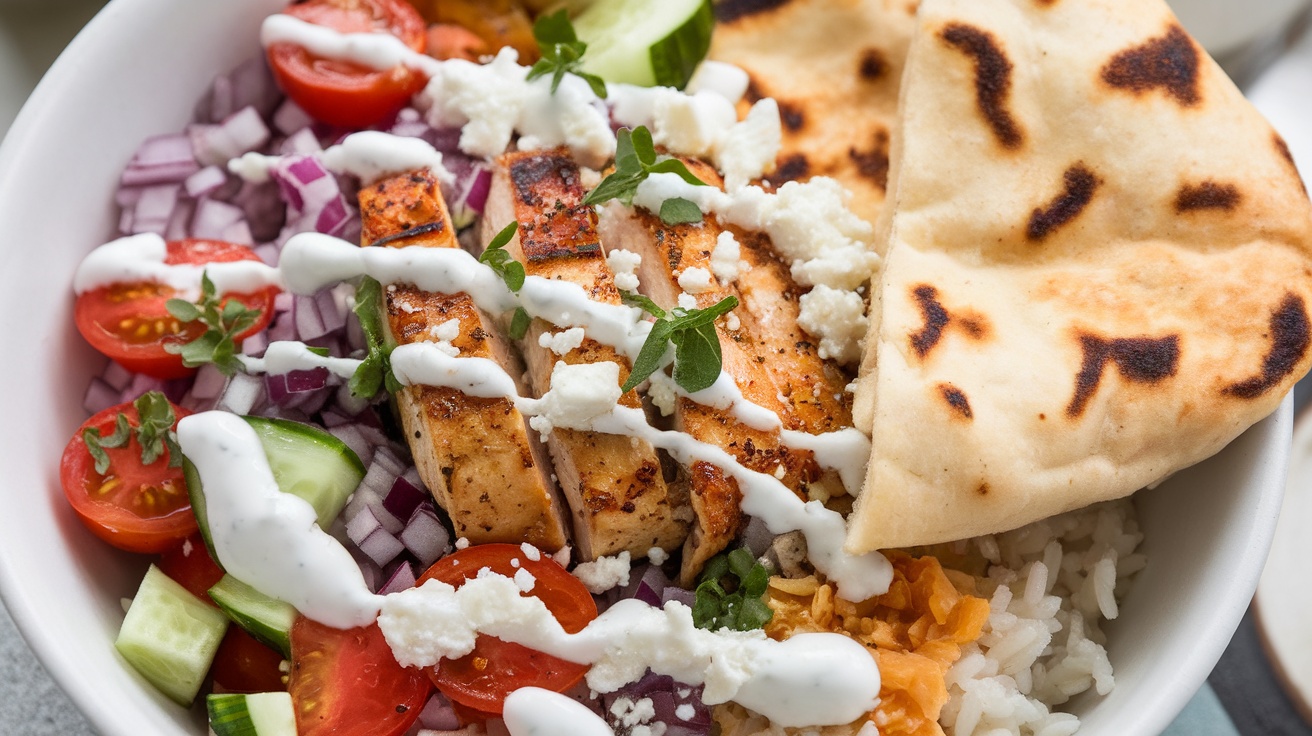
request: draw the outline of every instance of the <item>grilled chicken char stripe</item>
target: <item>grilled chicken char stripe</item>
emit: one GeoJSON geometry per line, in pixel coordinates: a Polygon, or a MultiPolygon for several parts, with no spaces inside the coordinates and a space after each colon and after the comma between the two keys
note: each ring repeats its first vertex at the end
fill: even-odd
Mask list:
{"type": "MultiPolygon", "coordinates": [[[[627,551],[636,557],[645,556],[653,546],[673,551],[688,535],[687,487],[666,483],[659,454],[650,444],[629,437],[555,428],[547,442],[561,489],[574,514],[575,543],[583,560],[627,551]]],[[[498,160],[483,218],[483,244],[512,220],[519,223],[518,235],[506,246],[508,252],[523,263],[528,275],[567,281],[580,285],[594,301],[617,305],[622,302],[597,236],[595,211],[581,203],[584,193],[577,166],[565,151],[509,153],[498,160]]],[[[554,328],[543,320],[534,320],[520,344],[528,369],[528,379],[537,397],[549,390],[551,373],[557,359],[572,364],[610,361],[620,364],[620,383],[626,380],[631,364],[612,347],[585,337],[581,345],[560,356],[539,344],[539,337],[554,328]]],[[[623,406],[641,407],[637,392],[631,391],[620,398],[623,406]]]]}
{"type": "MultiPolygon", "coordinates": [[[[564,546],[567,540],[561,505],[550,476],[551,466],[544,449],[524,417],[508,400],[471,397],[453,389],[420,386],[403,388],[396,396],[400,417],[421,478],[451,518],[457,534],[475,544],[526,541],[552,552],[564,546]]],[[[361,190],[362,243],[399,247],[459,248],[437,179],[429,172],[415,172],[384,179],[361,190]]],[[[493,358],[511,376],[522,376],[522,365],[489,316],[481,312],[466,293],[440,295],[397,284],[386,288],[386,325],[398,345],[436,340],[433,329],[453,319],[459,320],[459,333],[451,343],[463,357],[493,358]]]]}
{"type": "MultiPolygon", "coordinates": [[[[605,231],[607,248],[623,248],[641,254],[640,290],[659,305],[673,307],[683,291],[677,280],[685,270],[693,267],[711,271],[711,255],[722,229],[712,216],[696,224],[666,225],[657,216],[642,209],[625,210],[612,206],[605,231]]],[[[823,472],[809,451],[793,450],[781,444],[778,431],[762,431],[742,425],[730,413],[680,398],[675,407],[675,427],[699,440],[721,447],[748,468],[773,475],[804,499],[814,484],[821,483],[828,494],[842,486],[833,473],[823,472]]],[[[745,398],[778,414],[785,427],[812,430],[821,422],[801,419],[788,394],[812,400],[811,383],[802,391],[777,381],[769,363],[780,362],[776,339],[760,340],[753,332],[788,334],[797,326],[761,325],[749,315],[730,329],[730,319],[716,321],[723,357],[723,370],[734,379],[745,398]]],[[[738,485],[712,464],[698,462],[689,468],[690,498],[695,517],[694,528],[684,547],[680,584],[692,585],[706,561],[727,547],[740,532],[743,520],[738,485]]],[[[731,295],[743,297],[734,286],[722,284],[712,274],[708,287],[696,296],[698,308],[706,308],[731,295]]],[[[704,181],[718,186],[720,177],[707,165],[687,160],[691,171],[704,181]]],[[[797,289],[786,272],[772,271],[781,288],[797,289]]],[[[779,314],[764,315],[769,322],[782,321],[779,314]]],[[[779,368],[786,373],[796,368],[779,368]]],[[[766,259],[757,259],[764,268],[766,259]]]]}

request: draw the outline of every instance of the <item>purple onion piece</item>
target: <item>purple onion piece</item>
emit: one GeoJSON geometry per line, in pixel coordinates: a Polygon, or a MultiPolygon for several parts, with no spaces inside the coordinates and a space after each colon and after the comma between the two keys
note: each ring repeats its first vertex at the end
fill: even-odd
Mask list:
{"type": "Polygon", "coordinates": [[[163,235],[166,240],[180,240],[189,237],[191,229],[189,225],[193,218],[196,206],[194,202],[180,198],[171,213],[163,235]]]}
{"type": "Polygon", "coordinates": [[[228,175],[222,167],[212,165],[198,170],[187,178],[183,183],[183,187],[188,196],[195,198],[206,197],[228,183],[228,175]]]}
{"type": "Polygon", "coordinates": [[[163,235],[167,228],[172,214],[178,202],[179,186],[175,184],[153,186],[144,188],[133,209],[132,232],[136,234],[148,232],[163,235]]]}
{"type": "Polygon", "coordinates": [[[399,539],[425,569],[450,551],[451,547],[450,533],[441,522],[437,514],[431,507],[425,505],[417,508],[400,534],[399,539]]]}
{"type": "Polygon", "coordinates": [[[121,392],[99,378],[93,378],[88,387],[84,396],[83,407],[89,414],[96,414],[117,404],[121,392]]]}
{"type": "Polygon", "coordinates": [[[661,606],[671,601],[675,601],[690,607],[694,604],[696,599],[695,592],[674,586],[669,586],[661,593],[661,606]]]}
{"type": "MultiPolygon", "coordinates": [[[[389,491],[384,498],[383,503],[384,507],[397,518],[409,519],[428,497],[427,493],[402,476],[395,479],[389,491]]],[[[376,463],[379,456],[375,456],[376,463]]]]}
{"type": "Polygon", "coordinates": [[[408,562],[403,560],[396,568],[383,586],[379,589],[379,593],[385,595],[402,591],[414,587],[416,582],[413,566],[408,562]]]}
{"type": "Polygon", "coordinates": [[[228,203],[207,199],[201,199],[196,203],[194,216],[191,223],[191,236],[202,239],[223,240],[249,245],[253,244],[248,230],[245,231],[245,242],[231,239],[230,228],[239,223],[244,223],[245,213],[241,208],[228,203]]]}
{"type": "Polygon", "coordinates": [[[200,169],[193,155],[189,138],[182,133],[149,137],[138,149],[121,176],[121,183],[124,187],[180,183],[200,169]]]}
{"type": "Polygon", "coordinates": [[[419,718],[420,725],[425,729],[441,731],[454,731],[460,728],[460,722],[451,703],[439,692],[435,692],[430,698],[421,712],[419,718]]]}

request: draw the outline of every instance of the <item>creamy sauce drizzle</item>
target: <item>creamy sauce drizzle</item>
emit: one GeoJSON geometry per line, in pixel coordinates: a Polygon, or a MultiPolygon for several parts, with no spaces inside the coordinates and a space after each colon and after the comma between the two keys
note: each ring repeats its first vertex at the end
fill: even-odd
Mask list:
{"type": "Polygon", "coordinates": [[[81,262],[74,276],[74,292],[79,295],[98,289],[119,284],[152,283],[164,284],[177,292],[179,297],[194,300],[199,297],[203,271],[207,273],[219,294],[256,292],[269,287],[282,287],[279,271],[259,261],[239,261],[199,265],[166,263],[167,253],[166,241],[158,234],[145,233],[121,238],[96,248],[81,262]]]}
{"type": "MultiPolygon", "coordinates": [[[[394,173],[418,170],[429,170],[443,182],[454,183],[454,177],[443,165],[442,154],[427,142],[418,138],[399,136],[377,131],[364,131],[350,134],[340,143],[310,155],[318,160],[331,172],[356,176],[366,186],[394,173]]],[[[270,170],[285,160],[304,157],[302,155],[274,156],[251,152],[229,162],[228,167],[230,171],[245,180],[255,183],[262,183],[270,180],[270,170]]]]}
{"type": "Polygon", "coordinates": [[[504,701],[503,719],[511,736],[614,736],[613,732],[605,721],[586,707],[566,696],[549,690],[528,686],[512,692],[504,701]]]}

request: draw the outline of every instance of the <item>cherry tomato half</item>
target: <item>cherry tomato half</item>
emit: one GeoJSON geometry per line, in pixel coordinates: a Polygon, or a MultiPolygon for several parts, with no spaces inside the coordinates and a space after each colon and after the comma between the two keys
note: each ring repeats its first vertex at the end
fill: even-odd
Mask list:
{"type": "Polygon", "coordinates": [[[157,566],[169,577],[206,603],[217,608],[217,604],[208,596],[208,590],[216,584],[224,576],[224,572],[211,557],[201,535],[198,533],[191,536],[180,545],[163,553],[157,566]]]}
{"type": "Polygon", "coordinates": [[[238,626],[230,625],[220,644],[211,668],[215,692],[226,693],[252,693],[284,691],[288,688],[281,670],[283,658],[280,653],[260,642],[238,626]]]}
{"type": "MultiPolygon", "coordinates": [[[[177,294],[172,288],[154,283],[133,283],[108,286],[78,295],[75,306],[75,322],[79,331],[92,346],[127,369],[162,379],[176,378],[190,375],[196,369],[184,367],[180,356],[166,352],[165,345],[190,341],[206,330],[199,322],[183,324],[166,311],[165,303],[177,294]]],[[[260,259],[250,248],[228,242],[204,240],[185,240],[168,242],[165,262],[170,265],[217,263],[260,259]]],[[[272,288],[253,294],[238,294],[227,297],[261,313],[254,325],[237,336],[236,342],[264,329],[272,318],[274,299],[278,291],[272,288]]]]}
{"type": "Polygon", "coordinates": [[[299,616],[291,631],[292,665],[289,687],[293,700],[298,736],[397,736],[404,733],[417,720],[433,686],[420,670],[404,668],[397,664],[377,624],[346,630],[333,628],[299,616]]]}
{"type": "MultiPolygon", "coordinates": [[[[505,697],[519,688],[532,686],[562,692],[573,686],[586,674],[588,667],[551,656],[524,646],[481,634],[472,653],[456,660],[444,660],[427,671],[437,688],[452,701],[484,713],[501,714],[505,697]]],[[[467,548],[440,560],[427,570],[416,584],[435,579],[457,587],[484,568],[512,578],[519,568],[526,570],[537,580],[530,595],[540,598],[568,633],[577,633],[598,615],[595,602],[583,584],[553,560],[543,555],[537,560],[529,559],[518,544],[486,544],[467,548]]]]}
{"type": "MultiPolygon", "coordinates": [[[[134,433],[139,421],[135,406],[129,402],[105,410],[88,419],[65,448],[60,465],[61,483],[68,501],[85,526],[98,537],[119,549],[143,553],[163,552],[174,547],[199,530],[191,508],[181,467],[170,467],[168,450],[148,466],[142,463],[142,449],[134,433]],[[105,436],[113,434],[119,412],[126,416],[134,431],[128,443],[121,447],[105,449],[110,461],[109,470],[103,475],[95,470],[95,463],[83,439],[82,430],[94,426],[105,436]]],[[[172,406],[177,419],[192,413],[177,406],[172,406]]]]}
{"type": "MultiPolygon", "coordinates": [[[[267,52],[271,68],[279,85],[288,96],[314,118],[330,124],[352,128],[364,128],[383,122],[398,112],[428,82],[423,74],[404,66],[378,71],[352,63],[316,57],[302,47],[288,42],[269,45],[267,52]]],[[[422,52],[425,47],[425,24],[418,12],[404,0],[310,0],[286,7],[284,13],[313,24],[329,27],[344,33],[386,32],[398,38],[413,51],[422,52]]]]}

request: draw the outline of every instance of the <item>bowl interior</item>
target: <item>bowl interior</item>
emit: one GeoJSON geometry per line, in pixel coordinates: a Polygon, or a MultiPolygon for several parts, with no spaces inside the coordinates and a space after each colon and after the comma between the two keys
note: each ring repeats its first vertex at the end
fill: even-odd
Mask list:
{"type": "MultiPolygon", "coordinates": [[[[184,711],[156,692],[117,656],[112,644],[123,615],[120,599],[133,595],[148,560],[116,552],[85,533],[63,499],[56,474],[61,451],[85,416],[80,406],[85,385],[104,363],[71,329],[71,275],[83,255],[114,232],[113,192],[121,169],[144,137],[180,130],[211,79],[257,51],[259,20],[283,5],[283,0],[231,0],[221,3],[180,3],[161,0],[115,0],[88,26],[42,82],[0,150],[0,221],[5,224],[0,296],[11,352],[0,371],[9,390],[8,421],[0,425],[0,456],[7,470],[1,484],[9,500],[0,519],[0,590],[16,622],[50,672],[100,731],[108,736],[204,733],[200,710],[184,711]]],[[[1084,735],[1157,734],[1179,710],[1215,663],[1248,602],[1269,545],[1283,485],[1293,411],[1288,400],[1276,414],[1253,427],[1217,457],[1184,472],[1138,498],[1150,561],[1108,632],[1118,687],[1109,697],[1079,699],[1071,706],[1085,720],[1084,735]]]]}

